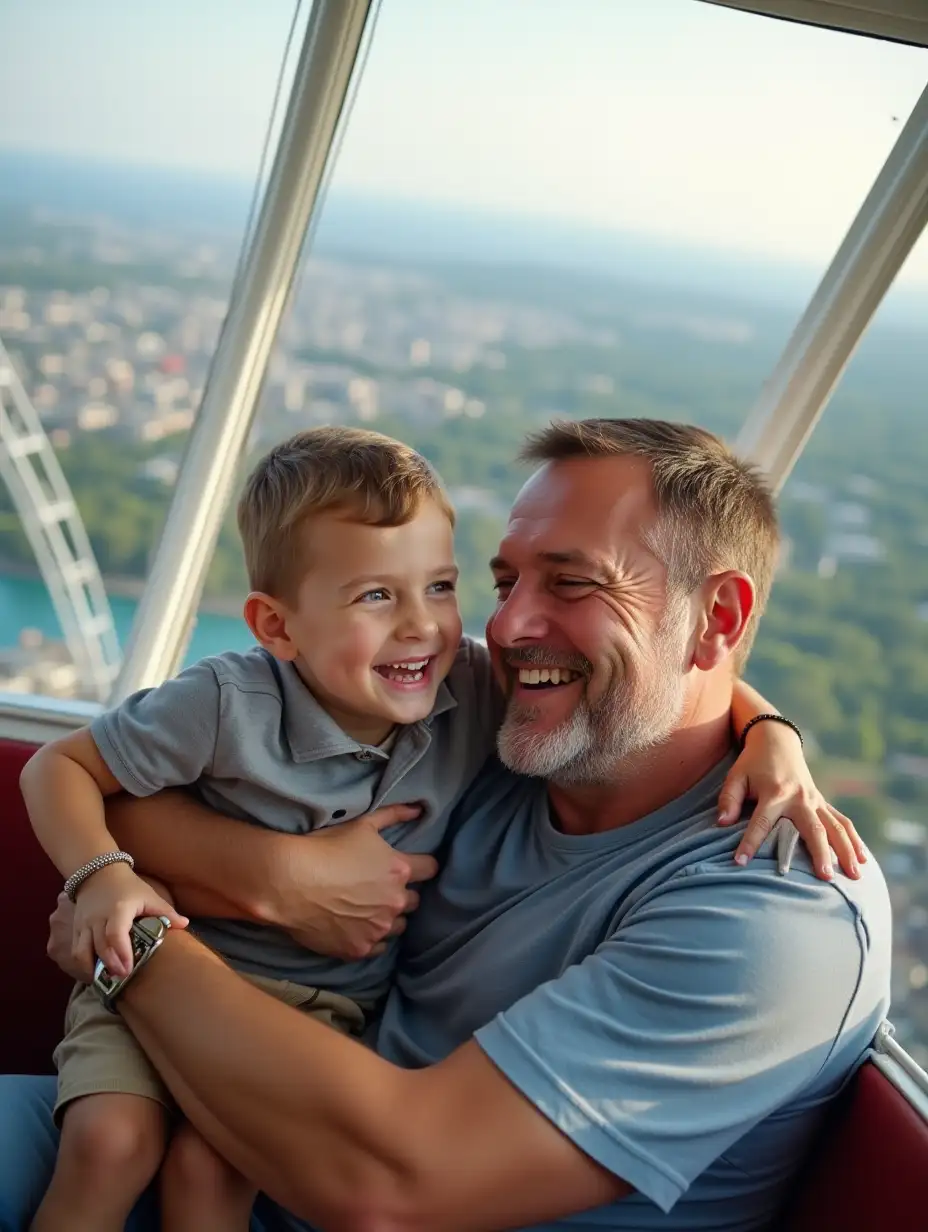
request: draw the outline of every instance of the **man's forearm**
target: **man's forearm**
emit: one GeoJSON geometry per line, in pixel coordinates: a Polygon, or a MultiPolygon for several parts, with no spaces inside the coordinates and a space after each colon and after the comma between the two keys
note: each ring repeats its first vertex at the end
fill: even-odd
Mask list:
{"type": "Polygon", "coordinates": [[[127,987],[119,1003],[123,1017],[163,1077],[186,1117],[223,1156],[281,1205],[320,1226],[348,1228],[366,1223],[360,1205],[375,1199],[379,1212],[389,1213],[395,1191],[397,1208],[402,1207],[404,1178],[409,1176],[416,1135],[410,1124],[410,1088],[417,1076],[391,1065],[357,1043],[279,1003],[241,979],[219,958],[187,934],[171,933],[153,960],[127,987]]]}
{"type": "Polygon", "coordinates": [[[122,795],[109,798],[106,808],[107,824],[122,848],[133,855],[138,871],[157,877],[169,886],[180,910],[189,915],[247,919],[263,923],[276,923],[272,906],[280,835],[222,816],[200,804],[187,792],[174,790],[141,800],[122,795]]]}

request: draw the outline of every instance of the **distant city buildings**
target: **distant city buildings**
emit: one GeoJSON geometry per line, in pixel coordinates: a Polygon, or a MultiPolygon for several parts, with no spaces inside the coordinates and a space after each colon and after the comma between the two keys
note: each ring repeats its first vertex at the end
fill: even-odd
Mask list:
{"type": "MultiPolygon", "coordinates": [[[[64,444],[73,431],[120,433],[137,440],[157,441],[188,429],[195,420],[227,307],[226,289],[236,257],[233,245],[204,244],[201,238],[130,229],[100,217],[62,228],[56,249],[0,248],[0,256],[29,274],[20,284],[0,284],[0,331],[47,431],[64,444]],[[104,286],[68,291],[72,264],[99,268],[104,286]],[[60,270],[62,287],[48,286],[60,270]]],[[[567,313],[457,294],[420,273],[343,262],[310,260],[283,328],[264,388],[261,423],[268,436],[294,430],[294,419],[311,422],[349,418],[372,424],[385,415],[409,420],[483,416],[488,404],[459,387],[456,379],[476,368],[504,369],[507,348],[539,350],[572,341],[602,345],[599,335],[567,313]]],[[[608,377],[584,377],[584,389],[612,392],[608,377]]]]}

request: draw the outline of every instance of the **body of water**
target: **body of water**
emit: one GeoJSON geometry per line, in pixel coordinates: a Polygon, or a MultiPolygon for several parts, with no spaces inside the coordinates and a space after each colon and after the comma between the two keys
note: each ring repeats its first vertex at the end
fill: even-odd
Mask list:
{"type": "MultiPolygon", "coordinates": [[[[38,578],[0,575],[0,647],[10,647],[16,645],[20,632],[25,628],[37,629],[47,637],[60,640],[62,636],[59,623],[44,583],[38,578]]],[[[200,612],[188,649],[185,665],[205,656],[228,650],[244,650],[255,643],[242,618],[200,612]]],[[[121,643],[125,645],[138,604],[136,599],[111,596],[110,601],[117,633],[121,643]]]]}

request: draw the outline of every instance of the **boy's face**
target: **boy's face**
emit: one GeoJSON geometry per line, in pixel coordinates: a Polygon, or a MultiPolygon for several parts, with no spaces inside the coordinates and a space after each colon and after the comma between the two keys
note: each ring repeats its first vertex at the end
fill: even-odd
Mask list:
{"type": "Polygon", "coordinates": [[[308,519],[301,531],[307,568],[292,605],[263,596],[251,596],[249,622],[261,642],[278,658],[292,660],[319,702],[349,735],[363,743],[380,743],[394,726],[423,720],[431,712],[439,685],[453,664],[463,630],[455,592],[457,579],[451,523],[438,505],[427,499],[408,524],[380,528],[355,521],[345,512],[327,512],[308,519]],[[264,609],[254,621],[256,603],[264,609]]]}

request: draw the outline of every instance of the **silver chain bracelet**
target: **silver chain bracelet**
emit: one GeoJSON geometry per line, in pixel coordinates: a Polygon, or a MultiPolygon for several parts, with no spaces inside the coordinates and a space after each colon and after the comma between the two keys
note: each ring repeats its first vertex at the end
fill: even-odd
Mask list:
{"type": "Polygon", "coordinates": [[[97,871],[109,865],[116,863],[126,863],[134,870],[134,859],[129,853],[122,851],[111,851],[95,857],[79,868],[65,881],[63,889],[70,901],[75,902],[77,893],[82,884],[97,871]]]}

